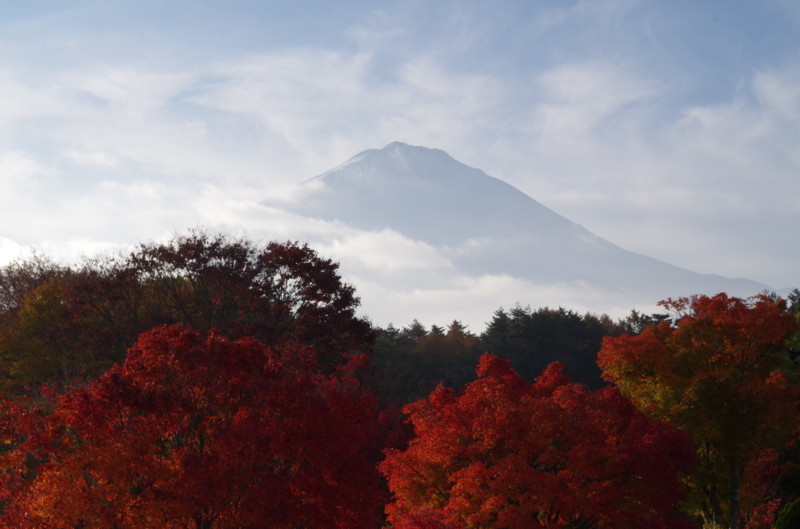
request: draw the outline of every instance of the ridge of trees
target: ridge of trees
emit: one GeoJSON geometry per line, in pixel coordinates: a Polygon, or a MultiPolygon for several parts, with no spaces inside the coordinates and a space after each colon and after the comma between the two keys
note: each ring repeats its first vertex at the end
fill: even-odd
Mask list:
{"type": "Polygon", "coordinates": [[[589,313],[582,315],[564,308],[553,309],[546,307],[534,310],[518,305],[509,310],[497,309],[481,335],[472,334],[459,320],[454,320],[445,328],[434,324],[428,329],[416,319],[400,330],[390,324],[385,328],[379,328],[373,354],[374,369],[380,380],[381,395],[387,402],[408,403],[426,396],[441,382],[450,387],[459,388],[474,379],[474,367],[482,353],[489,353],[509,360],[514,370],[526,379],[532,381],[541,374],[548,365],[557,361],[564,365],[566,374],[573,380],[595,388],[605,385],[596,361],[604,337],[625,334],[638,334],[649,326],[670,319],[667,313],[644,314],[634,310],[625,318],[614,321],[608,316],[589,313]]]}
{"type": "Polygon", "coordinates": [[[324,369],[334,368],[351,352],[367,352],[375,339],[370,323],[354,314],[359,302],[353,287],[343,282],[338,274],[338,264],[321,257],[310,247],[293,242],[271,242],[260,248],[245,240],[194,231],[162,243],[142,243],[127,255],[101,257],[84,260],[79,266],[67,267],[41,257],[15,263],[0,269],[0,389],[20,392],[25,384],[55,383],[65,386],[76,380],[90,380],[115,363],[122,361],[139,334],[162,324],[184,323],[200,331],[215,330],[232,338],[250,336],[270,345],[292,341],[314,346],[324,369]]]}
{"type": "Polygon", "coordinates": [[[664,301],[665,314],[633,313],[621,320],[557,308],[497,310],[479,336],[457,321],[428,329],[416,320],[405,328],[375,328],[355,313],[359,299],[338,274],[338,265],[295,241],[258,246],[241,239],[191,232],[164,243],[144,243],[125,255],[89,259],[70,267],[37,257],[0,268],[0,451],[0,525],[25,529],[140,529],[146,527],[207,529],[352,527],[405,529],[634,528],[762,529],[792,527],[800,508],[800,290],[784,299],[768,292],[745,300],[721,294],[664,301]]]}

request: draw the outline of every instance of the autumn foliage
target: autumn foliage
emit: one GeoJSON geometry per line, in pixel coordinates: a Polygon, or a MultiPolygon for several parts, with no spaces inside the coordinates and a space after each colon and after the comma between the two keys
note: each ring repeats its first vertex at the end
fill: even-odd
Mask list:
{"type": "Polygon", "coordinates": [[[86,260],[81,266],[63,267],[40,258],[0,268],[0,388],[19,393],[26,384],[57,383],[65,387],[77,380],[89,380],[123,359],[139,334],[160,325],[182,323],[204,332],[213,330],[233,338],[249,336],[269,345],[294,342],[314,346],[322,369],[333,370],[353,352],[367,352],[375,339],[369,323],[354,313],[359,303],[353,287],[343,282],[338,273],[338,264],[322,257],[306,245],[290,242],[272,242],[260,247],[246,241],[192,231],[166,242],[142,244],[126,255],[86,260]]]}
{"type": "Polygon", "coordinates": [[[745,300],[720,294],[713,297],[701,296],[664,302],[664,306],[681,315],[674,326],[665,322],[646,328],[640,335],[606,338],[598,359],[605,378],[613,383],[641,409],[654,417],[668,420],[690,435],[698,457],[698,465],[687,482],[692,493],[689,508],[711,526],[735,529],[748,519],[770,510],[769,481],[763,478],[777,472],[777,451],[787,445],[798,426],[798,406],[800,394],[783,370],[788,368],[785,342],[797,329],[797,321],[785,311],[782,302],[763,296],[745,300]]]}
{"type": "Polygon", "coordinates": [[[313,350],[303,347],[270,348],[251,339],[232,341],[213,335],[206,336],[179,326],[159,328],[142,336],[124,361],[87,386],[74,389],[43,404],[5,402],[3,420],[3,440],[10,448],[0,460],[5,471],[0,491],[5,508],[0,523],[4,527],[55,529],[94,528],[172,528],[219,529],[253,527],[296,528],[368,528],[378,524],[384,498],[375,466],[380,448],[377,440],[375,399],[362,389],[347,366],[334,375],[319,375],[313,350]]]}
{"type": "Polygon", "coordinates": [[[561,365],[552,364],[534,384],[524,380],[512,370],[507,362],[490,355],[483,355],[478,371],[479,379],[469,384],[460,396],[441,386],[427,398],[405,407],[416,433],[407,450],[390,452],[381,466],[396,500],[387,509],[391,521],[397,528],[469,528],[518,529],[534,527],[612,528],[675,528],[688,526],[677,509],[684,492],[678,479],[693,463],[692,447],[686,435],[664,421],[647,419],[612,387],[594,392],[565,378],[561,365]]]}
{"type": "Polygon", "coordinates": [[[483,336],[472,335],[457,319],[448,327],[377,330],[355,312],[359,302],[353,287],[342,281],[336,264],[297,242],[271,243],[258,247],[244,240],[191,232],[166,242],[142,244],[126,255],[88,259],[79,266],[61,266],[39,257],[0,268],[0,427],[0,527],[27,529],[370,529],[640,529],[768,529],[793,526],[800,495],[800,436],[797,355],[800,336],[796,294],[789,311],[781,299],[763,296],[747,300],[720,295],[663,302],[670,314],[644,316],[634,312],[627,322],[551,309],[498,311],[483,336]],[[602,335],[606,335],[598,360],[607,385],[602,388],[590,363],[602,335]],[[485,348],[506,356],[481,355],[476,380],[470,373],[485,348]],[[568,372],[601,389],[570,381],[568,372]],[[392,403],[405,402],[405,418],[392,403]]]}

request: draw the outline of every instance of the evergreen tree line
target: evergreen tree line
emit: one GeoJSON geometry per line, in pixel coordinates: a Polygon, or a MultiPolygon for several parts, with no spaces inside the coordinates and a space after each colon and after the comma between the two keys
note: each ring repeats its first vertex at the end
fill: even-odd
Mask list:
{"type": "Polygon", "coordinates": [[[373,364],[381,396],[389,403],[408,403],[428,395],[440,382],[451,388],[460,388],[473,379],[475,366],[482,353],[488,353],[509,360],[513,369],[527,380],[534,381],[552,361],[562,363],[569,378],[595,389],[603,385],[597,361],[597,354],[605,337],[626,334],[638,334],[646,327],[670,319],[666,313],[644,314],[634,310],[625,318],[615,321],[607,315],[583,314],[564,308],[552,309],[547,307],[535,309],[518,305],[508,310],[501,308],[495,311],[482,334],[474,334],[458,320],[453,320],[446,328],[434,324],[428,329],[416,319],[400,330],[390,324],[385,328],[378,328],[373,357],[373,364]]]}

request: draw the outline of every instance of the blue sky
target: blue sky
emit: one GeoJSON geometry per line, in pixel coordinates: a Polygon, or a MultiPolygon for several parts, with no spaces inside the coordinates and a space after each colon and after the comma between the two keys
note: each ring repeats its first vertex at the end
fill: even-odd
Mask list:
{"type": "Polygon", "coordinates": [[[345,266],[371,247],[346,244],[337,227],[263,213],[254,203],[337,165],[359,152],[395,141],[444,149],[458,160],[511,183],[544,204],[616,244],[693,270],[754,279],[776,288],[800,286],[797,227],[800,223],[800,4],[792,0],[668,1],[627,0],[320,2],[319,1],[52,1],[2,3],[0,16],[0,261],[35,247],[62,257],[148,240],[201,224],[253,237],[315,239],[345,266]]]}

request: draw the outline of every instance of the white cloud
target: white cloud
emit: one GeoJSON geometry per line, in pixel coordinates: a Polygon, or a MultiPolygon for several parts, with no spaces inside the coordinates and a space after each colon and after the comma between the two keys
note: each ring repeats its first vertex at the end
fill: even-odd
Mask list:
{"type": "Polygon", "coordinates": [[[534,308],[547,307],[555,308],[562,307],[581,313],[590,312],[605,313],[615,318],[625,317],[633,307],[646,312],[655,312],[657,299],[650,305],[637,305],[633,299],[622,294],[590,289],[582,283],[539,285],[509,276],[486,275],[475,277],[453,274],[440,279],[440,285],[427,288],[405,288],[385,282],[366,281],[357,279],[353,281],[364,301],[364,312],[378,325],[385,326],[392,322],[395,326],[405,325],[416,319],[427,325],[433,324],[444,325],[457,318],[475,333],[481,332],[491,317],[494,310],[513,307],[517,304],[528,305],[534,308]]]}
{"type": "Polygon", "coordinates": [[[0,266],[4,265],[24,256],[25,256],[26,248],[10,238],[4,237],[0,237],[0,266]]]}
{"type": "Polygon", "coordinates": [[[118,160],[114,155],[107,153],[94,151],[90,152],[73,149],[67,149],[62,155],[64,159],[71,161],[77,164],[91,167],[106,168],[112,169],[118,166],[118,160]]]}
{"type": "Polygon", "coordinates": [[[16,151],[0,153],[0,196],[9,201],[36,193],[43,185],[43,179],[51,172],[25,153],[16,151]]]}
{"type": "MultiPolygon", "coordinates": [[[[25,80],[12,69],[0,67],[0,100],[5,102],[0,108],[0,123],[5,122],[4,127],[12,127],[13,123],[26,120],[39,119],[49,119],[71,113],[69,107],[57,93],[51,83],[47,82],[40,84],[25,80]]],[[[8,131],[4,131],[1,136],[8,137],[8,131]]]]}
{"type": "Polygon", "coordinates": [[[320,251],[325,254],[336,255],[338,260],[354,274],[366,272],[375,277],[407,273],[423,273],[433,276],[453,268],[452,264],[431,245],[410,239],[392,230],[386,229],[378,232],[360,231],[354,230],[350,233],[344,233],[331,241],[319,245],[320,251]]]}
{"type": "Polygon", "coordinates": [[[795,64],[781,72],[758,72],[754,79],[754,92],[767,110],[778,119],[795,122],[800,118],[800,66],[795,64]]]}
{"type": "Polygon", "coordinates": [[[184,90],[191,81],[191,75],[187,73],[170,73],[151,71],[141,68],[119,65],[114,66],[102,65],[65,73],[60,76],[59,83],[65,90],[72,90],[82,97],[88,96],[110,106],[113,112],[123,112],[127,120],[137,121],[162,109],[164,105],[184,90]]]}
{"type": "Polygon", "coordinates": [[[660,95],[657,85],[609,63],[595,62],[562,65],[541,74],[538,81],[543,93],[536,99],[531,117],[534,129],[534,140],[539,154],[552,159],[574,159],[578,167],[594,167],[585,163],[589,158],[594,165],[600,161],[605,167],[618,160],[619,150],[635,146],[635,134],[642,131],[644,123],[636,109],[660,95]],[[613,154],[609,149],[609,141],[615,141],[613,154]]]}

